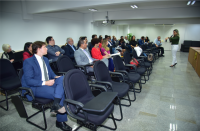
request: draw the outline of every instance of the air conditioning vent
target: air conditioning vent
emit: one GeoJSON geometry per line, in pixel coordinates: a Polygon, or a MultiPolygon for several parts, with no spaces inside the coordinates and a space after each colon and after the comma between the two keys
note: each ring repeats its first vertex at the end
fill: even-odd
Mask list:
{"type": "Polygon", "coordinates": [[[176,24],[156,24],[153,26],[174,26],[176,24]]]}

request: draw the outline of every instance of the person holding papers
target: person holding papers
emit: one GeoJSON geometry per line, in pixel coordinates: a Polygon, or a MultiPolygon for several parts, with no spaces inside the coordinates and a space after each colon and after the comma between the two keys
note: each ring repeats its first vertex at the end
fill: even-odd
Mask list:
{"type": "Polygon", "coordinates": [[[95,39],[92,39],[91,43],[93,44],[91,45],[95,45],[94,46],[91,51],[91,54],[94,59],[97,59],[103,61],[106,65],[108,68],[108,59],[106,59],[111,57],[109,56],[111,55],[107,54],[103,56],[102,56],[99,46],[100,42],[99,39],[93,38],[95,39]]]}
{"type": "MultiPolygon", "coordinates": [[[[110,55],[110,48],[108,46],[108,41],[107,40],[103,40],[102,44],[101,53],[103,56],[108,55],[110,55]]],[[[113,59],[111,58],[108,59],[109,63],[108,66],[109,70],[113,72],[114,70],[114,68],[113,59]]]]}

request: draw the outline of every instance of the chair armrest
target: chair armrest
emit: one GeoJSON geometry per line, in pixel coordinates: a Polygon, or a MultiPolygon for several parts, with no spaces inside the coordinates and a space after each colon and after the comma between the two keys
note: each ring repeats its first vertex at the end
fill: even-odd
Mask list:
{"type": "Polygon", "coordinates": [[[82,68],[83,69],[85,74],[87,73],[86,69],[87,65],[75,65],[75,67],[80,68],[82,68]]]}
{"type": "Polygon", "coordinates": [[[106,85],[107,88],[107,85],[109,89],[109,86],[112,91],[113,91],[112,87],[112,83],[104,81],[95,81],[95,84],[101,84],[106,85]]]}
{"type": "MultiPolygon", "coordinates": [[[[19,90],[24,90],[28,91],[31,95],[31,96],[33,99],[34,101],[35,99],[35,98],[31,89],[26,87],[19,87],[19,90]]],[[[21,93],[21,95],[22,95],[22,94],[21,93]]]]}
{"type": "Polygon", "coordinates": [[[117,75],[121,76],[123,78],[123,82],[125,80],[124,77],[125,76],[121,73],[117,72],[113,72],[109,71],[110,74],[117,75]]]}
{"type": "Polygon", "coordinates": [[[71,104],[76,105],[82,108],[83,108],[84,105],[80,102],[73,100],[69,99],[65,99],[64,101],[71,104]]]}
{"type": "Polygon", "coordinates": [[[124,65],[127,67],[133,67],[136,72],[137,72],[137,67],[135,65],[129,64],[124,65]]]}
{"type": "Polygon", "coordinates": [[[59,74],[64,75],[68,72],[57,72],[59,74]]]}
{"type": "Polygon", "coordinates": [[[139,56],[139,58],[146,58],[146,56],[139,56]]]}
{"type": "Polygon", "coordinates": [[[90,87],[94,87],[99,88],[105,90],[106,93],[107,91],[107,90],[104,86],[95,84],[89,84],[90,87]]]}
{"type": "Polygon", "coordinates": [[[68,103],[78,106],[79,106],[79,110],[81,108],[82,110],[83,104],[82,103],[69,99],[65,99],[64,101],[64,105],[68,115],[69,115],[73,118],[74,118],[83,122],[87,121],[87,117],[85,117],[85,119],[82,118],[74,114],[70,111],[69,110],[67,106],[68,103]]]}
{"type": "Polygon", "coordinates": [[[115,70],[115,72],[125,73],[123,74],[128,75],[128,72],[124,70],[115,70]]]}

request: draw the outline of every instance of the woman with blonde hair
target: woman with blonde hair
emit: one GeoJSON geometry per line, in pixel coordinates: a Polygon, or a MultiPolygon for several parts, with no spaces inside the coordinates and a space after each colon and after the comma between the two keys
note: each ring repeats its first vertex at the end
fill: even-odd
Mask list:
{"type": "MultiPolygon", "coordinates": [[[[105,40],[103,40],[101,50],[102,55],[105,56],[106,55],[110,55],[110,48],[108,46],[108,42],[105,38],[105,40]]],[[[112,58],[107,59],[109,60],[108,66],[109,70],[113,72],[114,71],[114,67],[113,60],[112,58]]]]}
{"type": "Polygon", "coordinates": [[[172,65],[169,67],[175,67],[175,66],[177,63],[176,54],[178,50],[179,46],[178,47],[180,36],[179,37],[179,32],[176,28],[174,31],[173,29],[173,36],[169,37],[168,36],[165,40],[169,39],[171,43],[172,55],[173,60],[172,61],[172,65]]]}
{"type": "Polygon", "coordinates": [[[14,60],[14,51],[12,50],[10,45],[8,44],[3,44],[2,47],[3,51],[4,51],[1,57],[1,59],[7,59],[12,63],[14,60]]]}

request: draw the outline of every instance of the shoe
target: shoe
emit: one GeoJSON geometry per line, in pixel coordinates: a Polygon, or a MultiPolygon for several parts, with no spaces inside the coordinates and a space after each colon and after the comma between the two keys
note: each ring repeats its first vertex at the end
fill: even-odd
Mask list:
{"type": "Polygon", "coordinates": [[[65,107],[64,106],[60,106],[57,102],[56,104],[52,106],[50,112],[54,114],[61,113],[65,113],[66,111],[65,107]]]}
{"type": "Polygon", "coordinates": [[[176,63],[172,66],[174,66],[178,63],[176,63]]]}
{"type": "Polygon", "coordinates": [[[162,55],[161,53],[161,57],[164,57],[163,53],[162,55]]]}
{"type": "Polygon", "coordinates": [[[170,65],[172,66],[168,66],[170,67],[174,67],[174,65],[170,65]]]}
{"type": "Polygon", "coordinates": [[[56,127],[59,128],[64,131],[72,131],[72,128],[69,126],[64,122],[60,122],[56,121],[56,127]]]}

